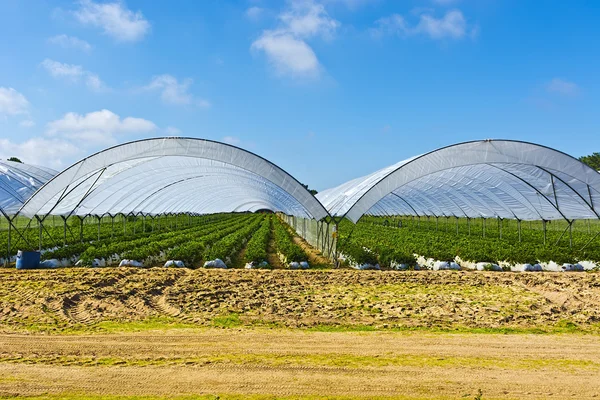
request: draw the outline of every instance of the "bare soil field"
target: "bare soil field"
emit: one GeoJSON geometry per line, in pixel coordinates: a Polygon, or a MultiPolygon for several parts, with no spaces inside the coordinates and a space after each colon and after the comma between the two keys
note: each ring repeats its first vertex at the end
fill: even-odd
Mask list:
{"type": "Polygon", "coordinates": [[[557,398],[590,399],[600,397],[600,274],[585,273],[549,273],[529,274],[438,271],[400,272],[339,270],[301,271],[149,269],[117,268],[22,271],[0,269],[0,397],[38,398],[145,399],[179,398],[192,399],[362,399],[385,398],[414,399],[536,399],[557,398]]]}
{"type": "Polygon", "coordinates": [[[123,268],[105,269],[69,269],[26,271],[0,269],[0,332],[51,332],[104,331],[107,324],[139,322],[143,323],[157,319],[181,325],[200,326],[259,326],[325,329],[340,327],[357,330],[380,329],[406,329],[530,331],[574,331],[596,332],[600,331],[600,273],[494,273],[438,271],[398,272],[341,270],[299,271],[148,269],[123,268]]]}

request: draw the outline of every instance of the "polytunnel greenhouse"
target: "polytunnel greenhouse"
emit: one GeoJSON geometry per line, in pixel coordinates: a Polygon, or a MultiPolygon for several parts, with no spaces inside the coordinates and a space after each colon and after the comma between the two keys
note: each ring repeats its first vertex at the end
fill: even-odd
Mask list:
{"type": "Polygon", "coordinates": [[[8,215],[16,214],[20,208],[27,199],[38,189],[58,173],[56,171],[46,168],[23,164],[18,162],[4,161],[0,161],[0,210],[8,215]]]}
{"type": "Polygon", "coordinates": [[[423,155],[417,156],[319,193],[317,197],[333,217],[346,217],[356,223],[364,214],[480,218],[496,218],[522,220],[556,220],[595,219],[600,218],[597,207],[600,207],[600,174],[573,157],[559,151],[543,146],[524,142],[503,140],[484,140],[452,145],[423,155]]]}
{"type": "Polygon", "coordinates": [[[452,145],[417,156],[319,193],[315,197],[297,180],[283,169],[258,155],[231,145],[204,139],[169,137],[142,140],[114,146],[85,158],[57,174],[52,171],[2,161],[1,203],[8,230],[7,259],[14,255],[17,247],[56,248],[77,242],[86,247],[115,236],[115,224],[123,223],[122,234],[145,232],[173,223],[175,227],[192,225],[191,218],[229,213],[275,212],[298,234],[327,257],[337,259],[339,225],[345,221],[356,224],[364,216],[431,218],[436,220],[454,218],[459,233],[459,219],[481,221],[486,236],[486,219],[497,220],[500,239],[502,221],[516,221],[521,242],[521,221],[537,221],[543,224],[543,243],[546,244],[546,223],[563,220],[566,225],[556,243],[571,229],[575,220],[599,220],[600,174],[569,155],[541,145],[511,140],[481,140],[452,145]],[[97,224],[97,233],[84,233],[84,225],[97,224]]]}

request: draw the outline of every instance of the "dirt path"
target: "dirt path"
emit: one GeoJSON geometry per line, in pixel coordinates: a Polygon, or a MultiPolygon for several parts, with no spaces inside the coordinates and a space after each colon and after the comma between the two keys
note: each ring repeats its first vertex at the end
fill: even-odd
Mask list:
{"type": "Polygon", "coordinates": [[[600,337],[589,335],[482,335],[372,332],[368,333],[331,333],[282,330],[235,330],[209,329],[84,336],[0,335],[0,395],[14,396],[71,393],[87,395],[169,396],[191,394],[263,394],[284,396],[353,396],[365,398],[403,394],[405,399],[437,399],[474,398],[478,390],[482,390],[484,399],[525,399],[562,398],[593,399],[600,393],[600,337]]]}
{"type": "Polygon", "coordinates": [[[320,251],[319,251],[309,244],[302,238],[294,234],[293,238],[294,242],[301,247],[308,257],[309,264],[314,265],[332,265],[332,261],[323,256],[320,251]]]}
{"type": "Polygon", "coordinates": [[[277,254],[277,252],[274,245],[274,241],[272,237],[270,238],[267,250],[267,261],[272,267],[277,268],[285,268],[277,254]]]}

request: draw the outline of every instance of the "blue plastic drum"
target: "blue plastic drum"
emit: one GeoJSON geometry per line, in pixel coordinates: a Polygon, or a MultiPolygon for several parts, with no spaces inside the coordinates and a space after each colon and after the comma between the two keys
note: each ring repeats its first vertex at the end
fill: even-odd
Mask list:
{"type": "Polygon", "coordinates": [[[16,263],[16,269],[35,269],[39,268],[40,260],[41,255],[40,252],[34,251],[23,251],[19,250],[17,254],[16,263]]]}

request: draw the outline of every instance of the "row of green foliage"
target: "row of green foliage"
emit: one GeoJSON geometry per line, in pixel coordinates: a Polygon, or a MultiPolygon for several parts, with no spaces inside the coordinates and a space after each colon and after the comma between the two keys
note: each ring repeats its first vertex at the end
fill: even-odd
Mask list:
{"type": "Polygon", "coordinates": [[[263,221],[259,229],[251,237],[247,244],[244,260],[246,263],[253,262],[259,263],[263,261],[267,261],[267,250],[271,232],[271,216],[267,216],[263,221]]]}
{"type": "MultiPolygon", "coordinates": [[[[417,231],[446,233],[452,236],[469,236],[473,238],[500,239],[510,242],[529,242],[536,246],[544,243],[544,229],[547,244],[556,244],[561,247],[569,247],[570,238],[572,238],[573,248],[580,249],[588,243],[600,229],[600,220],[574,220],[572,226],[572,235],[569,234],[569,224],[566,220],[542,221],[521,221],[506,219],[483,218],[427,217],[392,216],[388,217],[372,216],[362,216],[360,223],[406,228],[417,231]]],[[[600,237],[590,244],[600,245],[600,237]]]]}
{"type": "MultiPolygon", "coordinates": [[[[221,213],[216,215],[196,216],[170,216],[144,217],[122,216],[115,217],[114,220],[109,217],[102,218],[99,225],[98,220],[94,217],[85,218],[82,225],[78,217],[72,217],[67,219],[65,239],[65,227],[61,219],[50,217],[43,221],[41,248],[47,249],[72,245],[101,240],[117,240],[132,237],[140,237],[144,234],[159,231],[165,232],[170,230],[220,218],[221,213]]],[[[28,227],[18,227],[18,233],[15,229],[11,229],[11,248],[15,254],[17,249],[26,250],[35,250],[39,248],[40,242],[39,234],[40,230],[37,220],[33,219],[28,227]]],[[[0,248],[6,249],[8,245],[8,222],[3,220],[6,224],[4,230],[0,230],[0,248]]],[[[18,225],[24,225],[20,217],[18,225]]]]}
{"type": "Polygon", "coordinates": [[[48,259],[56,258],[57,259],[70,258],[74,256],[79,256],[89,261],[95,258],[107,258],[115,254],[120,254],[124,251],[137,246],[142,246],[149,240],[161,240],[179,235],[188,232],[192,232],[200,227],[223,221],[229,221],[231,217],[225,214],[222,214],[217,217],[201,219],[196,220],[195,223],[199,224],[179,230],[165,232],[157,230],[153,232],[141,232],[131,236],[112,238],[105,238],[98,241],[78,243],[60,247],[52,251],[44,253],[43,258],[48,259]]]}
{"type": "Polygon", "coordinates": [[[372,261],[371,256],[364,248],[371,250],[377,256],[379,264],[388,265],[393,261],[409,263],[414,259],[412,254],[418,254],[428,258],[440,260],[451,260],[458,256],[464,260],[476,262],[495,262],[506,261],[512,263],[530,263],[554,261],[558,263],[571,263],[583,260],[600,261],[600,248],[596,246],[590,246],[583,250],[561,246],[556,246],[552,242],[544,246],[543,241],[537,242],[524,242],[495,238],[485,238],[478,236],[457,235],[453,232],[409,229],[364,222],[360,222],[354,226],[348,221],[344,220],[340,225],[340,239],[338,243],[338,248],[342,253],[347,254],[358,263],[372,261]]]}
{"type": "Polygon", "coordinates": [[[295,262],[306,261],[307,257],[302,248],[293,241],[293,237],[282,221],[278,218],[274,218],[273,221],[274,228],[273,233],[274,244],[277,251],[281,253],[286,258],[287,262],[295,262]]]}
{"type": "Polygon", "coordinates": [[[252,220],[248,221],[242,227],[226,236],[212,245],[206,254],[205,260],[213,260],[218,258],[224,260],[240,250],[247,240],[261,225],[265,216],[255,215],[252,220]]]}
{"type": "Polygon", "coordinates": [[[180,260],[184,261],[188,266],[192,266],[197,262],[205,258],[206,249],[224,237],[243,228],[247,223],[256,218],[253,216],[232,217],[232,218],[216,224],[204,225],[191,232],[186,232],[161,240],[147,240],[138,246],[130,247],[129,249],[117,254],[122,254],[122,258],[143,261],[151,257],[159,256],[161,252],[165,252],[166,258],[180,260]]]}

